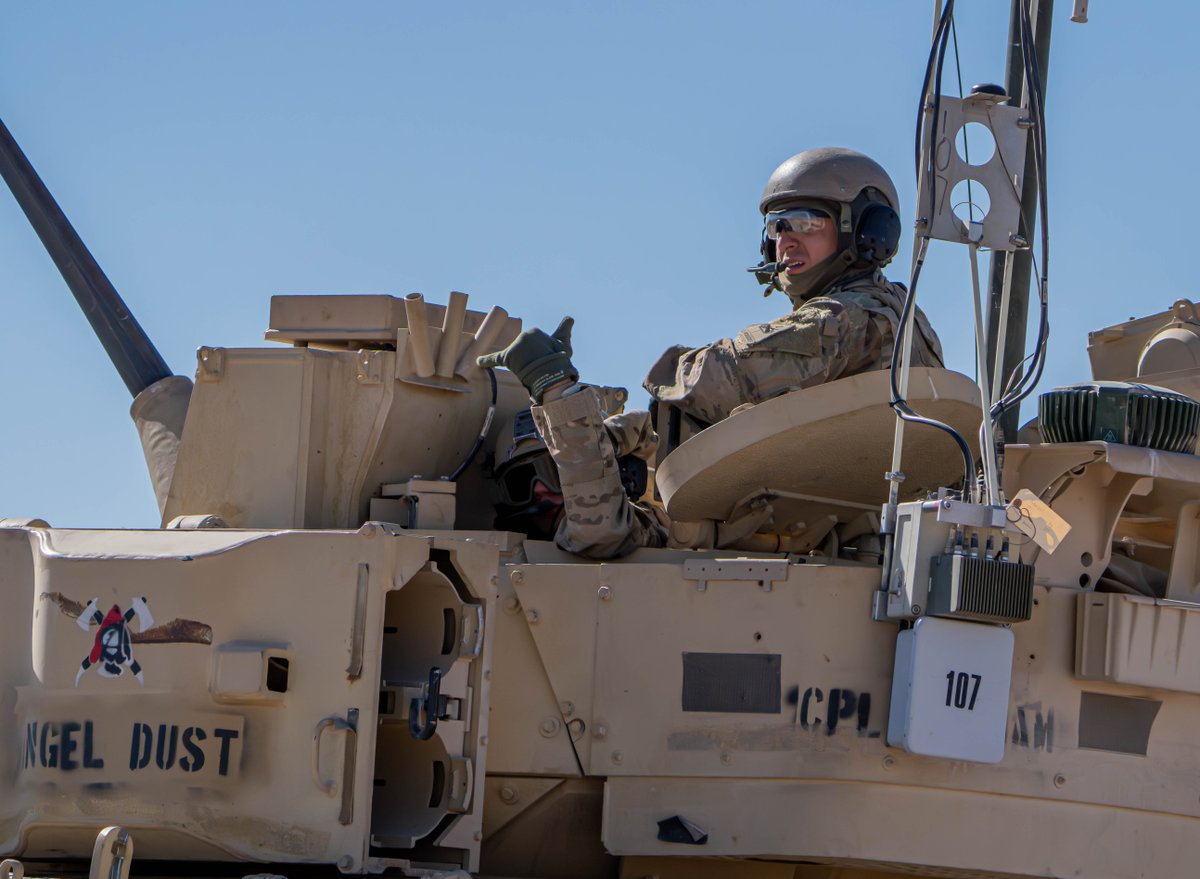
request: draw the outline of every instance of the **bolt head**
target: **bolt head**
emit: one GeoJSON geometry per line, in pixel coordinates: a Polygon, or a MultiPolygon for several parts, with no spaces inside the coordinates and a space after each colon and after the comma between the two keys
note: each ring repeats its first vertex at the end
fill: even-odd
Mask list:
{"type": "Polygon", "coordinates": [[[1056,788],[1061,788],[1065,785],[1067,780],[1064,774],[1059,773],[1054,776],[1053,782],[1056,788]]]}
{"type": "Polygon", "coordinates": [[[500,788],[499,795],[500,800],[507,804],[513,804],[519,801],[519,795],[516,789],[508,785],[505,785],[500,788]]]}
{"type": "Polygon", "coordinates": [[[527,610],[525,615],[528,623],[535,624],[540,620],[540,614],[536,609],[532,609],[527,610]]]}
{"type": "Polygon", "coordinates": [[[623,763],[623,752],[619,751],[613,751],[611,759],[613,763],[619,765],[623,763]]]}
{"type": "Polygon", "coordinates": [[[575,707],[572,701],[562,701],[560,704],[560,710],[564,717],[571,717],[574,713],[575,707]]]}
{"type": "Polygon", "coordinates": [[[510,578],[513,583],[519,583],[523,582],[524,578],[524,571],[516,570],[511,573],[510,578]]]}
{"type": "Polygon", "coordinates": [[[602,739],[606,737],[607,733],[607,727],[602,723],[596,725],[593,730],[594,737],[598,739],[602,739]]]}
{"type": "Polygon", "coordinates": [[[612,595],[612,587],[606,584],[599,587],[597,593],[599,598],[606,601],[611,599],[612,595]]]}

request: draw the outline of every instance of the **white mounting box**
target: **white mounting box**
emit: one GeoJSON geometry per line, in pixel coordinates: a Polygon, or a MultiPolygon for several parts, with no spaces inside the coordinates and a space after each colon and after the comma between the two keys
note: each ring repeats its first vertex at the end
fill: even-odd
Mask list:
{"type": "Polygon", "coordinates": [[[926,617],[898,635],[887,737],[888,744],[921,755],[995,764],[1004,758],[1014,642],[1012,631],[1006,627],[926,617]]]}

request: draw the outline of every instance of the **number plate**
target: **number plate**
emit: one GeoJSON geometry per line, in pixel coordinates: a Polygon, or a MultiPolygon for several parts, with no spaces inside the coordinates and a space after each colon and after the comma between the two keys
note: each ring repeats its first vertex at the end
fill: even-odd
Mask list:
{"type": "Polygon", "coordinates": [[[986,763],[1000,762],[1004,756],[1014,640],[1011,629],[975,623],[926,617],[898,635],[887,743],[917,754],[986,763]]]}

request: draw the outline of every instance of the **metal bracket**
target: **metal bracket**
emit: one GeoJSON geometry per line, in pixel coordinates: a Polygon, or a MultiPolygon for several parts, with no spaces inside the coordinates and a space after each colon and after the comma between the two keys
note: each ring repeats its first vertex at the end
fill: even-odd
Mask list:
{"type": "Polygon", "coordinates": [[[383,352],[373,351],[359,351],[359,357],[357,367],[356,381],[360,384],[367,385],[376,385],[383,382],[383,371],[382,366],[383,352]]]}
{"type": "Polygon", "coordinates": [[[697,591],[706,591],[709,580],[756,581],[764,591],[771,591],[773,582],[787,579],[788,562],[786,559],[730,559],[726,560],[689,560],[684,563],[684,579],[697,581],[697,591]]]}
{"type": "MultiPolygon", "coordinates": [[[[929,237],[961,243],[971,241],[993,250],[1010,251],[1019,247],[1015,239],[1018,229],[1028,131],[1020,122],[1026,111],[1003,103],[1007,97],[977,92],[962,99],[942,94],[939,99],[938,140],[932,144],[936,182],[936,203],[931,205],[928,180],[919,189],[918,216],[929,218],[929,237]],[[968,164],[958,151],[955,138],[971,123],[979,124],[990,132],[995,142],[995,150],[987,162],[968,164]],[[965,222],[955,215],[951,192],[964,179],[985,191],[988,205],[983,215],[965,222]]],[[[924,128],[926,141],[934,121],[930,106],[925,113],[924,128]]]]}
{"type": "Polygon", "coordinates": [[[938,502],[936,517],[937,522],[975,528],[1004,529],[1007,523],[1005,507],[974,504],[944,498],[938,502]]]}
{"type": "Polygon", "coordinates": [[[408,720],[410,733],[414,739],[423,741],[430,739],[436,730],[440,707],[440,688],[441,670],[435,667],[430,670],[428,685],[425,689],[424,698],[415,697],[411,700],[408,720]]]}
{"type": "Polygon", "coordinates": [[[128,831],[121,827],[113,825],[105,828],[98,834],[93,850],[88,879],[127,879],[132,864],[133,842],[128,831]]]}
{"type": "Polygon", "coordinates": [[[369,589],[369,564],[360,562],[357,569],[354,618],[351,636],[350,658],[346,671],[348,679],[355,680],[361,676],[363,665],[363,655],[365,647],[367,609],[369,589]]]}
{"type": "Polygon", "coordinates": [[[480,605],[466,605],[463,610],[461,644],[463,649],[461,655],[467,657],[479,657],[483,645],[484,629],[484,607],[480,605]]]}
{"type": "Polygon", "coordinates": [[[217,382],[223,378],[226,352],[224,348],[201,346],[197,352],[197,375],[200,380],[217,382]]]}

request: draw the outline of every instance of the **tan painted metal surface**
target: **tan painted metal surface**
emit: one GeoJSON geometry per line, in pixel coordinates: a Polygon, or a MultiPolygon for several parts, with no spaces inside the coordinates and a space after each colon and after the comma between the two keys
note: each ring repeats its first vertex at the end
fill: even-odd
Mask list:
{"type": "MultiPolygon", "coordinates": [[[[678,520],[728,519],[738,505],[758,493],[771,497],[778,527],[831,514],[846,522],[866,509],[876,511],[888,496],[885,475],[891,460],[891,429],[895,417],[889,405],[889,376],[885,370],[860,374],[766,401],[702,432],[672,453],[656,470],[656,480],[668,513],[678,520]]],[[[911,374],[908,400],[920,412],[954,425],[977,446],[976,429],[980,417],[978,389],[968,377],[946,370],[914,367],[911,374]]],[[[962,463],[953,441],[939,430],[911,430],[903,463],[905,497],[916,497],[961,478],[962,463]]]]}

